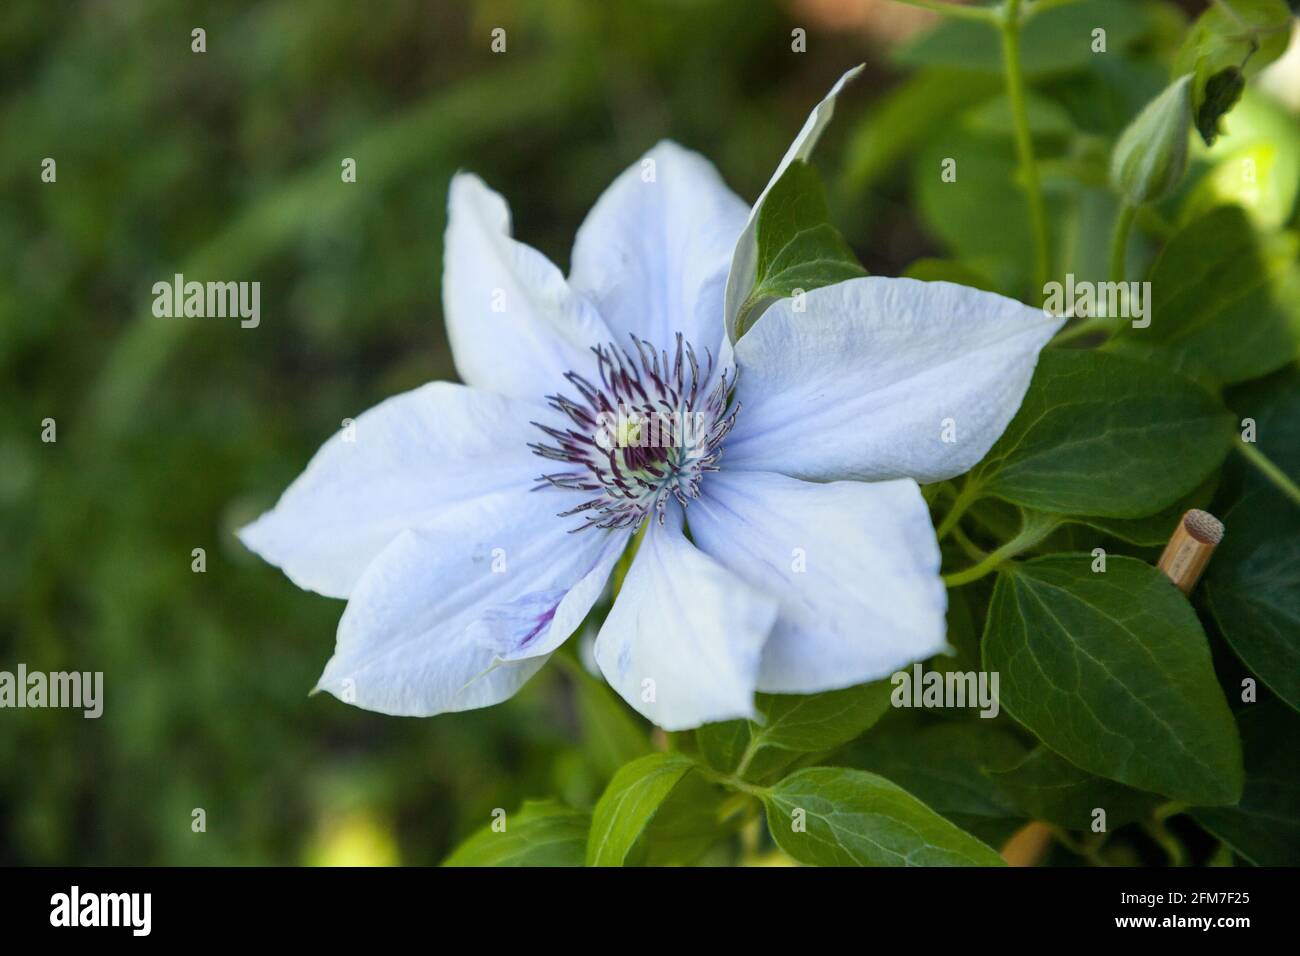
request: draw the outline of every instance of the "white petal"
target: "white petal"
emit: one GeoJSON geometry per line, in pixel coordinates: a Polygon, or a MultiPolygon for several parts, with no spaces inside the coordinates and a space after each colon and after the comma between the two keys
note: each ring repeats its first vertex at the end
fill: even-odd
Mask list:
{"type": "Polygon", "coordinates": [[[756,278],[757,250],[756,226],[759,213],[767,194],[792,162],[807,159],[811,154],[820,136],[832,118],[836,99],[847,83],[858,75],[864,67],[860,65],[843,74],[826,96],[812,111],[780,162],[771,178],[750,211],[747,222],[735,246],[726,286],[725,299],[726,330],[728,339],[734,341],[735,323],[740,309],[756,278]]]}
{"type": "Polygon", "coordinates": [[[573,521],[553,514],[581,497],[545,488],[532,493],[500,493],[447,512],[429,528],[402,533],[371,566],[356,586],[339,626],[337,647],[317,686],[344,700],[382,713],[425,716],[489,705],[509,697],[577,627],[598,597],[629,535],[592,529],[572,534],[573,521]]]}
{"type": "Polygon", "coordinates": [[[678,331],[702,354],[707,347],[716,357],[722,333],[722,304],[730,258],[748,212],[744,202],[730,191],[708,160],[673,143],[663,141],[616,179],[593,207],[578,232],[572,256],[571,286],[594,302],[619,345],[626,346],[628,333],[652,342],[658,349],[671,348],[678,331]]]}
{"type": "Polygon", "coordinates": [[[526,446],[542,437],[529,420],[546,420],[548,408],[448,383],[433,383],[386,400],[358,417],[350,429],[341,429],[322,446],[303,472],[283,494],[275,508],[238,533],[245,546],[284,571],[296,585],[333,597],[347,597],[365,568],[401,531],[430,524],[445,509],[508,489],[525,495],[543,468],[526,446]]]}
{"type": "Polygon", "coordinates": [[[852,686],[889,675],[901,667],[944,650],[946,591],[939,575],[940,555],[928,511],[917,485],[913,481],[811,483],[764,472],[724,471],[706,477],[702,497],[688,506],[688,522],[694,542],[754,588],[780,601],[778,618],[764,650],[757,689],[770,693],[805,694],[852,686]]]}
{"type": "Polygon", "coordinates": [[[443,297],[447,331],[457,370],[467,384],[535,401],[563,386],[563,373],[575,370],[585,374],[594,363],[589,348],[608,340],[610,334],[593,308],[570,289],[561,272],[539,252],[511,238],[510,214],[505,200],[472,174],[459,174],[451,181],[444,258],[443,297]]]}
{"type": "Polygon", "coordinates": [[[743,407],[725,447],[723,463],[732,468],[773,471],[811,480],[912,478],[925,484],[964,473],[982,459],[1018,410],[1041,350],[1064,320],[1001,296],[949,283],[866,277],[811,291],[805,296],[806,311],[795,313],[793,299],[776,302],[735,346],[739,372],[737,396],[743,407]]]}
{"type": "Polygon", "coordinates": [[[673,506],[664,525],[652,521],[595,644],[595,657],[605,677],[628,703],[660,727],[669,730],[689,729],[707,722],[754,716],[753,698],[763,644],[775,619],[776,601],[749,586],[686,540],[681,530],[680,508],[673,506]]]}

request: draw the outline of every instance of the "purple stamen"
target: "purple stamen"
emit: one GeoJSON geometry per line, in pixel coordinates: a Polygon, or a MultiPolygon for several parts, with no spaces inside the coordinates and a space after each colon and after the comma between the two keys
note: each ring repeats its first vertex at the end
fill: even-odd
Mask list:
{"type": "Polygon", "coordinates": [[[703,376],[694,348],[678,333],[673,355],[631,335],[633,355],[613,343],[591,349],[596,357],[598,385],[572,370],[563,376],[582,398],[579,402],[560,394],[546,397],[549,404],[577,427],[564,429],[533,422],[554,444],[530,443],[528,447],[540,457],[574,466],[573,470],[540,475],[538,486],[596,492],[596,496],[560,516],[585,515],[586,522],[574,530],[635,527],[653,511],[662,524],[670,497],[685,507],[698,496],[703,473],[716,470],[722,442],[733,426],[740,405],[727,406],[731,385],[724,371],[705,400],[699,401],[700,389],[712,376],[714,359],[707,349],[703,376]]]}

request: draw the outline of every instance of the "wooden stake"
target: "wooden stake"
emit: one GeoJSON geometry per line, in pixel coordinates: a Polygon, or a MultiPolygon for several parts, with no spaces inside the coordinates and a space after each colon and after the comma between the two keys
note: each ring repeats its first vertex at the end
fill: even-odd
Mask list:
{"type": "Polygon", "coordinates": [[[1186,512],[1170,539],[1156,566],[1186,595],[1190,593],[1200,578],[1216,547],[1222,539],[1225,531],[1223,524],[1213,515],[1203,510],[1193,509],[1186,512]]]}
{"type": "Polygon", "coordinates": [[[1001,848],[1000,853],[1009,866],[1018,867],[1036,867],[1046,856],[1051,846],[1053,837],[1051,828],[1043,822],[1031,821],[1016,831],[1001,848]]]}

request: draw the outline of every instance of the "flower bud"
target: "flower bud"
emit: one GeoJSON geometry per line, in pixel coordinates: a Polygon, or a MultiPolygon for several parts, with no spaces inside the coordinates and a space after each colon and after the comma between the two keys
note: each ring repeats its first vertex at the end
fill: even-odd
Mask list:
{"type": "Polygon", "coordinates": [[[1110,172],[1111,186],[1133,204],[1154,202],[1170,194],[1183,177],[1187,164],[1189,131],[1193,118],[1191,90],[1193,75],[1187,74],[1177,80],[1146,106],[1121,135],[1113,151],[1110,172]]]}

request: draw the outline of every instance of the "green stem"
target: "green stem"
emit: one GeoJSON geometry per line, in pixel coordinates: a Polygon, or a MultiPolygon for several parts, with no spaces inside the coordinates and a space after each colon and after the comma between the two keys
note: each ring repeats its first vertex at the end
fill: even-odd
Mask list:
{"type": "Polygon", "coordinates": [[[754,757],[757,753],[761,746],[757,737],[752,736],[734,772],[734,777],[742,779],[754,757]]]}
{"type": "Polygon", "coordinates": [[[1138,206],[1123,200],[1117,215],[1112,235],[1110,251],[1110,281],[1115,282],[1124,282],[1126,270],[1126,256],[1129,236],[1138,210],[1138,206]]]}
{"type": "Polygon", "coordinates": [[[1164,851],[1171,866],[1180,867],[1186,865],[1186,857],[1184,849],[1181,843],[1167,828],[1164,819],[1154,817],[1141,823],[1144,830],[1164,851]]]}
{"type": "Polygon", "coordinates": [[[1054,839],[1071,852],[1086,859],[1095,866],[1107,866],[1105,860],[1101,857],[1099,852],[1106,839],[1106,834],[1095,834],[1084,840],[1076,840],[1069,832],[1058,826],[1050,826],[1054,839]]]}
{"type": "Polygon", "coordinates": [[[1237,448],[1244,457],[1275,486],[1300,506],[1300,487],[1286,473],[1259,450],[1255,443],[1242,441],[1237,444],[1237,448]]]}
{"type": "Polygon", "coordinates": [[[952,531],[953,538],[966,554],[974,561],[981,561],[987,557],[987,552],[974,543],[962,530],[960,526],[956,526],[952,531]]]}
{"type": "Polygon", "coordinates": [[[978,485],[968,478],[966,483],[958,494],[950,511],[945,515],[936,532],[937,539],[942,540],[956,525],[965,512],[979,497],[978,485]]]}
{"type": "Polygon", "coordinates": [[[949,588],[958,587],[979,579],[995,571],[1005,562],[1037,545],[1062,523],[1059,517],[1033,512],[1025,512],[1022,527],[1016,536],[989,554],[973,566],[943,577],[944,585],[949,588]]]}
{"type": "Polygon", "coordinates": [[[729,788],[761,799],[769,793],[769,788],[756,785],[743,780],[738,774],[723,774],[716,771],[704,763],[697,763],[696,768],[701,775],[713,782],[729,788]]]}
{"type": "Polygon", "coordinates": [[[1025,85],[1020,55],[1020,37],[1022,22],[1019,0],[1006,0],[1000,20],[1003,58],[1007,76],[1007,93],[1013,117],[1016,145],[1021,176],[1029,209],[1034,246],[1034,272],[1038,301],[1044,295],[1049,273],[1048,229],[1026,106],[1025,85]]]}

